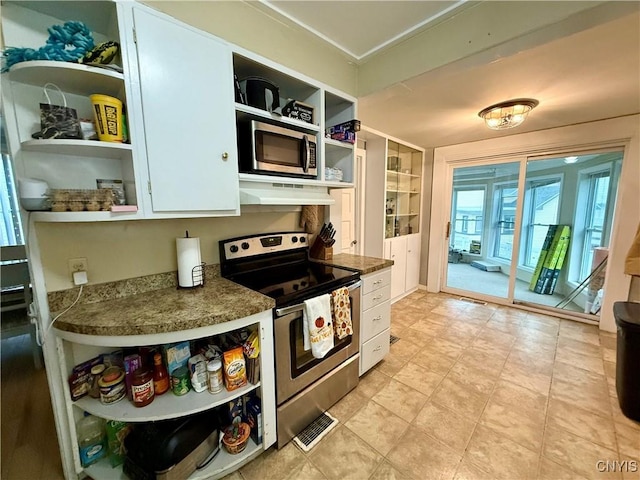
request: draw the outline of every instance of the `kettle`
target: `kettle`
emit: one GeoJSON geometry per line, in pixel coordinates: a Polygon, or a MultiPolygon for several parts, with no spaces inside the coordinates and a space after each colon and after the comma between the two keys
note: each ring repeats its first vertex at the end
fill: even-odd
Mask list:
{"type": "Polygon", "coordinates": [[[273,112],[280,108],[279,87],[267,79],[260,77],[248,77],[240,81],[241,90],[243,91],[247,104],[254,107],[271,112],[273,112]]]}

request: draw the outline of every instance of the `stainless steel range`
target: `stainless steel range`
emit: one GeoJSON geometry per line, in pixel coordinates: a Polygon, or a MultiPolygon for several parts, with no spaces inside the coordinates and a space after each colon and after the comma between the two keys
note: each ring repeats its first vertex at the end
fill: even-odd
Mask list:
{"type": "Polygon", "coordinates": [[[277,447],[282,447],[316,418],[358,385],[360,287],[359,273],[339,268],[314,263],[308,259],[308,234],[296,232],[257,235],[219,241],[222,276],[273,298],[276,303],[273,314],[277,413],[277,447]],[[344,286],[348,286],[354,334],[341,340],[334,339],[334,348],[321,359],[314,358],[310,352],[303,349],[303,317],[304,301],[330,292],[344,286]]]}

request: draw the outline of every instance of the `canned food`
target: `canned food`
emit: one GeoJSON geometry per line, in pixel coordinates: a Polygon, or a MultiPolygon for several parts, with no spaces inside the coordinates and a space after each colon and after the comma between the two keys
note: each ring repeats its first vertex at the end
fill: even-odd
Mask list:
{"type": "Polygon", "coordinates": [[[125,381],[125,374],[123,369],[117,366],[113,366],[106,369],[98,381],[98,385],[100,392],[100,399],[103,404],[110,404],[115,403],[122,399],[126,394],[125,381]]]}
{"type": "Polygon", "coordinates": [[[179,396],[184,395],[190,390],[189,369],[185,366],[179,367],[174,370],[171,375],[172,385],[172,389],[174,394],[179,396]]]}

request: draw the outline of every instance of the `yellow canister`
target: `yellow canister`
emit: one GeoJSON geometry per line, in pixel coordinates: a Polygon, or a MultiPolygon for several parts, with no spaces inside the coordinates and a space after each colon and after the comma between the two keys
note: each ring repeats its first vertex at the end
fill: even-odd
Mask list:
{"type": "Polygon", "coordinates": [[[115,142],[123,142],[123,124],[122,120],[123,104],[119,99],[105,95],[99,94],[94,94],[90,96],[93,107],[96,131],[100,141],[115,142]]]}

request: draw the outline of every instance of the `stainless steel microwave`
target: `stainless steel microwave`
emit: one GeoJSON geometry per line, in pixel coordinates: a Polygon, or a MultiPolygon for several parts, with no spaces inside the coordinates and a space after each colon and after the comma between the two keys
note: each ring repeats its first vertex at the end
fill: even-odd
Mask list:
{"type": "Polygon", "coordinates": [[[238,123],[238,143],[240,167],[240,172],[262,174],[291,176],[313,178],[317,178],[317,145],[315,141],[315,136],[302,132],[281,127],[254,120],[238,123]]]}

